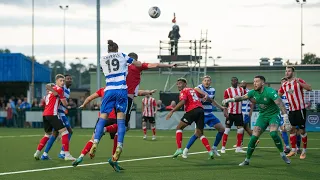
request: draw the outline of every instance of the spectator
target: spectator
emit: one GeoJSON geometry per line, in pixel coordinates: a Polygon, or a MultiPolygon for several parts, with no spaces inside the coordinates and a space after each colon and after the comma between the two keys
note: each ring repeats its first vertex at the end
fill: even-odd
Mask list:
{"type": "Polygon", "coordinates": [[[18,99],[16,105],[16,109],[19,110],[20,110],[20,106],[22,103],[21,99],[18,99]]]}
{"type": "Polygon", "coordinates": [[[72,100],[74,99],[69,99],[68,105],[68,109],[75,108],[77,107],[76,103],[72,100]]]}
{"type": "Polygon", "coordinates": [[[165,110],[173,110],[174,107],[175,109],[176,103],[175,101],[171,101],[171,104],[165,108],[167,109],[165,110]]]}
{"type": "Polygon", "coordinates": [[[30,110],[31,108],[31,107],[30,103],[27,102],[27,98],[25,97],[23,102],[21,103],[19,107],[21,108],[19,109],[26,110],[30,110]]]}
{"type": "Polygon", "coordinates": [[[37,98],[34,98],[33,102],[32,103],[32,108],[36,107],[40,107],[40,103],[39,105],[37,98]]]}
{"type": "Polygon", "coordinates": [[[46,99],[45,95],[40,101],[39,106],[43,108],[45,107],[45,97],[46,99]]]}
{"type": "Polygon", "coordinates": [[[160,99],[159,101],[158,99],[157,104],[157,111],[164,111],[165,110],[165,106],[160,99]]]}
{"type": "Polygon", "coordinates": [[[91,108],[91,110],[99,110],[99,107],[97,103],[95,102],[94,102],[91,108]]]}
{"type": "Polygon", "coordinates": [[[11,107],[10,103],[7,103],[7,105],[5,109],[7,113],[6,122],[6,126],[8,127],[12,127],[13,125],[13,109],[11,107]]]}

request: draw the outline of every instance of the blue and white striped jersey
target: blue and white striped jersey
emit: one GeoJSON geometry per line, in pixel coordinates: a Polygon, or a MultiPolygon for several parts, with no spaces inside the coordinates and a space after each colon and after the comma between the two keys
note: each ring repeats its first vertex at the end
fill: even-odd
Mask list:
{"type": "MultiPolygon", "coordinates": [[[[61,102],[58,108],[58,112],[60,116],[65,116],[65,112],[67,108],[66,108],[61,102]]],[[[70,88],[67,88],[65,84],[63,88],[64,92],[64,95],[67,101],[69,100],[70,96],[70,88]]]]}
{"type": "Polygon", "coordinates": [[[127,63],[131,64],[133,61],[133,59],[126,55],[120,52],[111,52],[113,53],[108,53],[108,55],[104,56],[100,59],[100,64],[101,66],[106,79],[106,86],[105,91],[108,90],[127,89],[126,81],[126,77],[128,69],[128,65],[127,63]]]}
{"type": "MultiPolygon", "coordinates": [[[[207,116],[211,116],[211,114],[213,114],[214,105],[213,107],[212,103],[208,102],[202,102],[204,110],[205,117],[207,116]]],[[[201,83],[200,85],[196,86],[200,89],[206,92],[207,94],[208,92],[208,94],[211,99],[214,99],[215,95],[215,88],[211,87],[211,86],[207,88],[205,88],[201,83]]]]}
{"type": "MultiPolygon", "coordinates": [[[[242,113],[245,114],[249,114],[250,110],[251,101],[249,100],[246,100],[242,101],[242,113]]],[[[247,88],[246,90],[245,88],[245,93],[247,94],[250,90],[247,88]]]]}
{"type": "Polygon", "coordinates": [[[287,112],[289,112],[289,104],[288,99],[287,99],[285,94],[281,96],[282,101],[286,108],[287,112]]]}

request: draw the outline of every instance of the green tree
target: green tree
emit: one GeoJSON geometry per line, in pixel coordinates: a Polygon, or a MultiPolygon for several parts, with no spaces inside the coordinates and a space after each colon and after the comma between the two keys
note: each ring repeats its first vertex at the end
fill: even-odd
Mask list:
{"type": "Polygon", "coordinates": [[[285,65],[289,66],[287,65],[293,65],[293,63],[291,63],[289,59],[285,62],[285,65]]]}
{"type": "Polygon", "coordinates": [[[308,53],[304,54],[304,57],[301,63],[302,64],[320,64],[320,57],[317,57],[316,54],[311,53],[308,53]]]}
{"type": "Polygon", "coordinates": [[[12,52],[8,49],[6,48],[4,49],[0,49],[0,54],[6,53],[10,53],[12,52]]]}

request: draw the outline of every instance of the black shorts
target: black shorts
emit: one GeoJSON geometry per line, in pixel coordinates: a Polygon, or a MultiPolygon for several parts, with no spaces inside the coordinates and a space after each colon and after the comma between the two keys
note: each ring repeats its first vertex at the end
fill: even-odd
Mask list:
{"type": "Polygon", "coordinates": [[[129,97],[128,98],[128,103],[126,115],[125,126],[128,127],[130,119],[132,109],[133,105],[133,99],[129,97]]]}
{"type": "Polygon", "coordinates": [[[143,122],[155,123],[155,117],[149,117],[143,116],[142,119],[143,122]]]}
{"type": "Polygon", "coordinates": [[[189,124],[187,125],[191,125],[194,121],[195,122],[198,129],[204,129],[204,112],[203,108],[197,107],[199,108],[196,108],[190,111],[185,113],[181,120],[183,122],[189,124]]]}
{"type": "Polygon", "coordinates": [[[234,124],[236,126],[244,126],[243,117],[243,115],[241,114],[229,114],[229,117],[226,119],[225,124],[229,126],[232,126],[234,124]]]}
{"type": "Polygon", "coordinates": [[[47,134],[48,133],[52,132],[53,129],[57,130],[57,131],[63,128],[65,128],[64,124],[63,123],[58,117],[57,115],[55,115],[50,116],[43,116],[43,120],[44,130],[47,134]]]}
{"type": "Polygon", "coordinates": [[[293,111],[289,111],[289,120],[292,126],[297,126],[301,129],[304,129],[305,128],[306,120],[306,109],[302,109],[302,110],[293,111]]]}

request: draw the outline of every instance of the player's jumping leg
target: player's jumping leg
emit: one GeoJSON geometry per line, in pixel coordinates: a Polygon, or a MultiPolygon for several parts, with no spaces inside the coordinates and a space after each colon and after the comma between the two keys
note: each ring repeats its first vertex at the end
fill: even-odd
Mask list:
{"type": "Polygon", "coordinates": [[[301,128],[297,127],[297,152],[296,150],[297,154],[301,154],[301,150],[300,148],[301,142],[301,138],[302,140],[301,135],[300,129],[301,128]]]}
{"type": "Polygon", "coordinates": [[[100,116],[100,117],[96,125],[94,133],[94,137],[93,144],[90,150],[90,154],[94,156],[95,156],[95,151],[96,153],[97,146],[104,132],[104,128],[107,123],[107,119],[108,115],[106,113],[102,113],[100,116]]]}
{"type": "Polygon", "coordinates": [[[44,147],[49,139],[51,135],[51,132],[47,132],[41,139],[37,147],[37,149],[34,155],[34,157],[36,160],[40,160],[40,153],[41,151],[44,147]]]}
{"type": "Polygon", "coordinates": [[[302,128],[300,129],[301,135],[301,140],[303,144],[303,148],[300,156],[300,159],[305,159],[306,157],[307,142],[307,134],[304,127],[302,130],[302,128]]]}
{"type": "MultiPolygon", "coordinates": [[[[73,131],[69,122],[68,118],[64,115],[63,116],[62,114],[61,119],[65,125],[65,126],[67,129],[69,133],[69,136],[68,137],[70,142],[73,132],[73,131]]],[[[61,148],[60,154],[58,156],[59,158],[64,159],[65,154],[64,152],[63,145],[61,148]]]]}
{"type": "Polygon", "coordinates": [[[144,134],[143,139],[146,140],[147,138],[147,126],[146,119],[143,119],[142,124],[142,129],[144,134]]]}
{"type": "Polygon", "coordinates": [[[94,140],[93,142],[94,138],[94,132],[91,138],[86,144],[82,150],[80,156],[71,164],[75,167],[79,165],[83,160],[83,157],[89,152],[92,147],[94,140]]]}
{"type": "Polygon", "coordinates": [[[211,150],[212,150],[212,151],[216,156],[220,156],[220,154],[218,152],[217,147],[219,144],[222,138],[224,131],[225,133],[225,128],[223,126],[220,122],[220,120],[218,123],[214,124],[213,128],[214,126],[215,130],[216,128],[218,132],[217,132],[215,140],[211,150]]]}
{"type": "Polygon", "coordinates": [[[278,134],[278,125],[276,124],[270,124],[270,135],[272,138],[276,146],[280,153],[281,158],[286,162],[284,163],[290,164],[290,160],[286,157],[286,155],[283,151],[283,145],[281,139],[278,134]]]}
{"type": "Polygon", "coordinates": [[[296,127],[294,126],[292,126],[292,129],[290,131],[290,138],[291,150],[289,154],[287,154],[287,157],[295,156],[296,154],[297,137],[296,134],[296,127]]]}
{"type": "Polygon", "coordinates": [[[188,154],[188,152],[191,147],[198,138],[195,133],[197,132],[195,132],[190,138],[184,150],[183,151],[182,157],[185,158],[187,158],[188,154]]]}
{"type": "Polygon", "coordinates": [[[226,153],[225,149],[227,149],[225,147],[227,143],[228,137],[228,135],[231,129],[231,126],[227,125],[226,126],[222,139],[222,144],[221,153],[226,153]]]}
{"type": "Polygon", "coordinates": [[[242,126],[238,126],[237,133],[237,144],[236,144],[237,146],[235,152],[238,153],[245,153],[247,152],[243,151],[241,146],[243,137],[244,128],[242,126]]]}
{"type": "Polygon", "coordinates": [[[250,160],[253,153],[256,147],[255,145],[256,143],[263,131],[261,127],[257,126],[255,126],[253,132],[253,133],[250,139],[248,146],[245,162],[244,160],[243,162],[238,165],[241,166],[249,165],[250,160]]]}
{"type": "Polygon", "coordinates": [[[285,145],[284,153],[285,152],[287,155],[290,151],[290,148],[288,135],[286,131],[282,125],[280,128],[281,136],[285,145]]]}
{"type": "Polygon", "coordinates": [[[41,160],[49,160],[51,159],[48,155],[49,152],[57,137],[59,133],[58,131],[53,130],[53,132],[48,141],[44,152],[42,156],[41,155],[41,160]]]}
{"type": "Polygon", "coordinates": [[[183,152],[181,148],[182,146],[182,145],[183,129],[188,126],[188,124],[182,121],[180,121],[176,128],[176,141],[177,149],[175,153],[173,154],[173,158],[175,158],[182,154],[183,152]]]}
{"type": "Polygon", "coordinates": [[[155,122],[150,122],[152,133],[153,133],[152,140],[156,140],[156,129],[155,122]]]}

